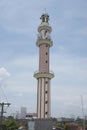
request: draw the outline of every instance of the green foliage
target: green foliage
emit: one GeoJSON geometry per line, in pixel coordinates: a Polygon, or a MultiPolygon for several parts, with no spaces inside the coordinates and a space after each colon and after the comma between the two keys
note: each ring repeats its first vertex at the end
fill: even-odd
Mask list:
{"type": "Polygon", "coordinates": [[[65,123],[65,127],[64,130],[71,130],[71,126],[66,124],[65,123]]]}
{"type": "Polygon", "coordinates": [[[17,121],[11,118],[10,120],[10,118],[5,120],[4,119],[2,126],[3,124],[3,130],[18,130],[19,125],[17,121]]]}
{"type": "Polygon", "coordinates": [[[64,123],[60,122],[60,124],[57,120],[57,118],[52,118],[53,124],[54,127],[58,129],[60,128],[61,129],[65,128],[64,127],[64,123]]]}
{"type": "Polygon", "coordinates": [[[76,123],[80,125],[81,126],[83,126],[83,119],[82,119],[78,117],[76,120],[76,123]]]}

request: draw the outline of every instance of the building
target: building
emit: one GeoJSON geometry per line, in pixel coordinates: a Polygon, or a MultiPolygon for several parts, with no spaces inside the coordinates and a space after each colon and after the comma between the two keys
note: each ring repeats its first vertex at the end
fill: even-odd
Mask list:
{"type": "Polygon", "coordinates": [[[20,116],[21,119],[25,119],[26,117],[27,110],[26,107],[21,107],[21,111],[20,116]]]}
{"type": "Polygon", "coordinates": [[[51,39],[50,34],[52,30],[51,26],[49,24],[49,15],[45,13],[46,14],[42,14],[41,18],[39,19],[41,19],[41,23],[38,28],[38,33],[39,31],[38,37],[36,43],[36,44],[39,48],[39,72],[38,70],[35,74],[34,72],[34,76],[37,80],[37,117],[40,118],[50,118],[51,114],[51,102],[50,87],[50,82],[53,77],[54,77],[54,73],[50,71],[50,64],[49,59],[50,61],[50,57],[49,50],[50,52],[50,47],[52,47],[53,43],[51,39]]]}
{"type": "Polygon", "coordinates": [[[37,119],[37,114],[35,113],[27,113],[26,115],[26,119],[37,119]]]}

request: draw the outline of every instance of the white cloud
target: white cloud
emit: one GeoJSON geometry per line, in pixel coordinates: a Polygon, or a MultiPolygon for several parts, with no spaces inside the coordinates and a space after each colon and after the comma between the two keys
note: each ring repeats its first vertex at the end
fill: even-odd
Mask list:
{"type": "Polygon", "coordinates": [[[34,76],[34,72],[38,70],[38,62],[37,58],[38,59],[37,55],[31,55],[27,56],[20,56],[15,58],[10,62],[8,62],[7,67],[12,70],[11,73],[11,77],[8,81],[7,84],[8,82],[8,87],[9,91],[13,92],[12,91],[19,93],[22,92],[22,93],[25,92],[33,93],[35,90],[34,90],[37,83],[36,84],[36,79],[34,79],[33,74],[34,76]]]}
{"type": "Polygon", "coordinates": [[[0,81],[5,79],[9,77],[10,75],[10,73],[3,67],[1,67],[0,70],[0,81]]]}

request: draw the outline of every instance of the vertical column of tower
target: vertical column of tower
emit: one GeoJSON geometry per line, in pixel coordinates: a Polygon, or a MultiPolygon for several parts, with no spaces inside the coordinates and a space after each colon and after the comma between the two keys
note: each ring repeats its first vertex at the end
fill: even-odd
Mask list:
{"type": "Polygon", "coordinates": [[[38,118],[50,118],[51,114],[51,108],[50,104],[51,100],[50,93],[50,81],[52,77],[53,79],[54,75],[51,71],[50,73],[49,58],[49,50],[53,43],[52,42],[50,36],[50,34],[52,30],[51,25],[50,27],[48,22],[49,20],[49,15],[47,14],[43,14],[41,17],[42,21],[39,27],[38,28],[38,32],[39,32],[37,41],[36,43],[39,48],[39,70],[38,72],[34,74],[34,77],[38,80],[37,89],[37,114],[38,118]]]}

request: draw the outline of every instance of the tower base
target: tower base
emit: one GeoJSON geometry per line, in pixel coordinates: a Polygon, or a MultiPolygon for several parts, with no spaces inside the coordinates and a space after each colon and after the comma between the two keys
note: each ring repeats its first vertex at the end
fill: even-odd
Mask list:
{"type": "Polygon", "coordinates": [[[50,119],[37,119],[29,121],[28,126],[28,130],[52,130],[53,126],[52,120],[50,119]]]}

